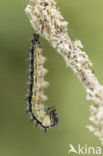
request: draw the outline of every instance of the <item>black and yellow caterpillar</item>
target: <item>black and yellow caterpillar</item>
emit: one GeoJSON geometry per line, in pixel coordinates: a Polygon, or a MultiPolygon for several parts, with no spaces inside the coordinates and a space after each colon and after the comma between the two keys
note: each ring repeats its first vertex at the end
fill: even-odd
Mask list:
{"type": "Polygon", "coordinates": [[[30,50],[30,69],[29,73],[30,77],[29,92],[29,94],[27,98],[29,109],[28,107],[30,114],[31,112],[32,117],[32,121],[36,120],[36,125],[38,125],[38,124],[44,128],[45,130],[45,131],[50,127],[51,127],[55,126],[58,122],[58,116],[54,107],[48,107],[48,108],[43,104],[47,99],[47,98],[44,94],[44,90],[48,85],[48,84],[44,79],[44,77],[47,72],[47,70],[43,67],[45,60],[46,60],[44,56],[42,56],[42,50],[40,45],[39,36],[38,34],[33,34],[33,39],[31,40],[32,46],[30,50]]]}

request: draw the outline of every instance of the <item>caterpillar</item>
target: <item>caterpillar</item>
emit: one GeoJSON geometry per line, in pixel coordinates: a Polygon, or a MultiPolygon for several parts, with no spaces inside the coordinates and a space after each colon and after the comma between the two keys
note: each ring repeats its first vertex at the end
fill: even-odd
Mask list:
{"type": "Polygon", "coordinates": [[[42,54],[42,50],[40,44],[39,38],[39,34],[34,33],[33,35],[33,39],[31,40],[32,46],[30,49],[30,66],[29,75],[30,79],[29,90],[29,94],[27,98],[28,106],[29,107],[28,110],[31,114],[32,118],[32,121],[36,121],[36,126],[39,125],[45,129],[45,131],[50,127],[51,127],[55,126],[58,122],[58,116],[56,112],[56,110],[53,106],[51,107],[45,107],[43,103],[47,100],[47,96],[44,95],[44,90],[48,85],[48,81],[47,83],[44,79],[45,74],[47,73],[47,69],[43,68],[45,67],[43,66],[46,60],[46,59],[42,54]]]}

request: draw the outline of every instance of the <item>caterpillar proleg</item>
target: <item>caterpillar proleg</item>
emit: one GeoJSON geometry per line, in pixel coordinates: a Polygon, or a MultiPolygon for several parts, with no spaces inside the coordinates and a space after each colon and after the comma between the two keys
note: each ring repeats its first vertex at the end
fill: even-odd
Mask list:
{"type": "Polygon", "coordinates": [[[42,50],[40,45],[39,36],[38,34],[33,34],[33,39],[31,40],[32,46],[30,50],[30,73],[29,71],[30,76],[29,93],[27,99],[29,106],[29,112],[30,112],[32,116],[32,120],[35,120],[37,125],[39,124],[42,127],[46,130],[50,127],[51,127],[55,126],[58,122],[58,116],[54,107],[48,107],[44,106],[44,102],[48,99],[47,98],[44,94],[44,90],[48,85],[48,84],[44,79],[44,77],[47,72],[43,65],[44,65],[46,59],[45,58],[42,54],[42,50]]]}

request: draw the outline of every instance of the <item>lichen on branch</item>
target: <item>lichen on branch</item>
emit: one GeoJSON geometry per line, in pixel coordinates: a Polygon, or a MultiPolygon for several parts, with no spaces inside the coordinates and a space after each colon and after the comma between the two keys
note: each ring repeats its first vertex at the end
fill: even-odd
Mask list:
{"type": "Polygon", "coordinates": [[[32,26],[36,31],[39,34],[49,41],[49,42],[57,51],[60,55],[62,55],[68,67],[71,67],[74,73],[82,83],[86,90],[87,95],[87,99],[93,101],[93,103],[90,107],[90,116],[89,120],[93,122],[93,126],[87,126],[91,132],[92,130],[96,136],[98,136],[102,143],[103,145],[103,87],[99,82],[91,68],[92,64],[87,55],[82,49],[83,49],[83,44],[82,46],[81,42],[76,40],[75,42],[71,41],[71,40],[67,32],[67,28],[68,24],[64,19],[59,10],[56,6],[56,2],[53,0],[29,0],[30,2],[27,6],[25,10],[26,13],[29,17],[30,22],[32,26]]]}

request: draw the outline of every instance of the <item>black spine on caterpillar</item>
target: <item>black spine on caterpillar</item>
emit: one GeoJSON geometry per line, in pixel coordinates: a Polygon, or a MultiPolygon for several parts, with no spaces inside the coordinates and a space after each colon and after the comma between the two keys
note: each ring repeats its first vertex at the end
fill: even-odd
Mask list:
{"type": "Polygon", "coordinates": [[[42,50],[40,46],[39,35],[37,34],[33,34],[33,39],[31,40],[32,46],[30,50],[30,69],[29,76],[30,74],[29,94],[27,99],[29,106],[29,112],[31,113],[32,117],[32,121],[36,120],[36,125],[41,125],[45,130],[45,131],[50,127],[51,127],[55,126],[58,122],[58,116],[54,107],[48,107],[48,108],[44,106],[43,101],[44,103],[47,99],[47,98],[44,94],[44,90],[48,85],[48,84],[44,79],[44,77],[47,72],[47,70],[43,67],[45,60],[46,60],[44,56],[42,56],[42,50]]]}

